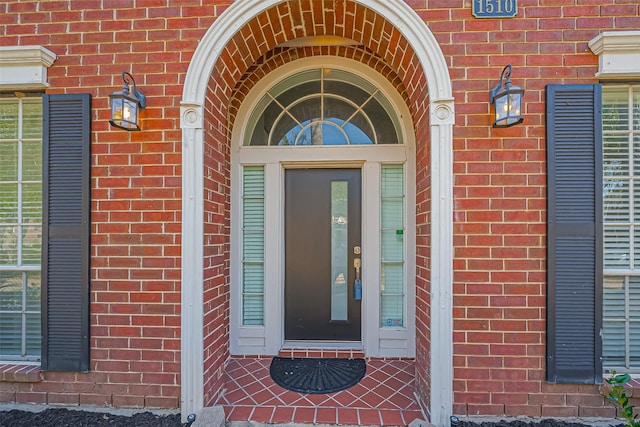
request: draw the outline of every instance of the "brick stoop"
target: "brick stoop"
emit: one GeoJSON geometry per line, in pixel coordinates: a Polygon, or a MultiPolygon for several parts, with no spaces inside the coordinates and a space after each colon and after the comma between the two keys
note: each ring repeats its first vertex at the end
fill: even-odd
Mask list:
{"type": "Polygon", "coordinates": [[[40,374],[41,372],[39,365],[8,364],[0,364],[0,382],[10,382],[31,383],[40,382],[42,379],[40,374]]]}
{"type": "Polygon", "coordinates": [[[364,358],[365,356],[363,350],[341,349],[314,349],[292,348],[281,349],[278,355],[280,357],[285,357],[318,358],[364,358]]]}
{"type": "MultiPolygon", "coordinates": [[[[327,426],[338,425],[369,426],[406,426],[416,419],[424,419],[424,414],[415,397],[415,366],[413,360],[398,360],[368,359],[367,364],[367,373],[359,383],[345,390],[327,394],[303,394],[284,389],[275,383],[270,375],[271,358],[255,357],[231,358],[225,369],[225,390],[215,404],[223,408],[227,426],[267,425],[295,425],[310,424],[327,426]]],[[[336,357],[336,351],[316,353],[309,351],[309,357],[336,357]]]]}

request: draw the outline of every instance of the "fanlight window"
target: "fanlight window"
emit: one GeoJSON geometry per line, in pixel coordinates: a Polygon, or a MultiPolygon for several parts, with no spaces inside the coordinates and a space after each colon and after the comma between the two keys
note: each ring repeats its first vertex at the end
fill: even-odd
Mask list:
{"type": "Polygon", "coordinates": [[[349,72],[326,68],[305,71],[289,77],[273,86],[259,102],[250,120],[249,131],[244,145],[259,146],[292,146],[400,144],[400,127],[390,103],[377,87],[361,77],[349,72]]]}

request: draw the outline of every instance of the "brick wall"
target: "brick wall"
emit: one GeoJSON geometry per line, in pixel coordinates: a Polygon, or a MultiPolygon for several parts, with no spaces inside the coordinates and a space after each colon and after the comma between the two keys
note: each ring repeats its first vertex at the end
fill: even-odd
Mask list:
{"type": "Polygon", "coordinates": [[[91,324],[91,373],[42,373],[40,382],[0,382],[0,400],[24,403],[51,403],[109,405],[119,407],[180,407],[180,332],[181,134],[179,120],[179,106],[185,74],[191,57],[202,35],[229,2],[181,2],[177,7],[167,7],[167,1],[145,0],[128,1],[88,0],[0,2],[0,34],[2,46],[40,44],[59,56],[49,70],[50,93],[88,92],[92,94],[92,171],[91,324]],[[132,72],[140,90],[146,95],[148,106],[143,112],[143,132],[129,133],[112,129],[109,125],[108,94],[122,88],[121,71],[132,72]]]}
{"type": "Polygon", "coordinates": [[[205,358],[204,362],[205,372],[205,405],[214,404],[222,385],[222,376],[224,372],[224,366],[229,356],[229,310],[230,208],[230,145],[228,140],[229,130],[227,121],[229,100],[232,93],[232,86],[223,84],[224,80],[221,74],[222,62],[218,62],[208,86],[205,109],[204,166],[205,213],[204,224],[204,340],[205,358]]]}
{"type": "MultiPolygon", "coordinates": [[[[185,73],[199,39],[231,1],[105,0],[0,1],[0,34],[2,45],[43,45],[60,57],[49,70],[50,93],[87,92],[93,94],[91,342],[92,346],[91,373],[44,373],[37,383],[0,383],[0,400],[42,403],[82,403],[119,406],[179,407],[180,331],[181,134],[179,127],[179,105],[185,73]],[[143,132],[129,133],[109,129],[108,93],[121,88],[120,72],[131,71],[150,106],[143,112],[143,132]]],[[[587,49],[587,42],[602,31],[640,28],[640,7],[635,0],[519,0],[517,18],[498,20],[473,19],[468,0],[408,0],[439,40],[449,66],[456,101],[454,225],[454,410],[455,414],[557,415],[613,415],[611,408],[605,408],[597,386],[548,385],[544,380],[545,304],[545,194],[544,85],[551,83],[593,83],[598,59],[587,49]],[[525,124],[509,129],[491,129],[488,94],[507,62],[513,65],[512,82],[525,88],[525,124]]],[[[220,386],[220,373],[228,355],[229,239],[229,135],[238,101],[230,102],[235,90],[247,81],[253,65],[280,42],[304,35],[330,33],[361,41],[367,53],[386,62],[405,89],[417,136],[418,193],[417,308],[418,388],[426,401],[429,391],[429,177],[429,137],[424,76],[411,49],[391,23],[348,0],[313,2],[298,0],[277,6],[257,17],[233,38],[214,70],[207,97],[205,143],[205,401],[213,401],[220,386]]]]}
{"type": "Polygon", "coordinates": [[[597,60],[586,44],[603,30],[634,30],[640,27],[639,7],[636,1],[581,0],[518,0],[518,16],[512,19],[472,19],[469,1],[430,0],[411,2],[438,39],[450,68],[455,100],[454,155],[454,413],[459,414],[554,416],[614,416],[613,408],[605,406],[598,386],[554,385],[545,383],[546,227],[546,159],[544,116],[545,112],[544,89],[548,83],[596,83],[597,60]],[[501,70],[507,64],[513,64],[512,82],[525,88],[525,124],[507,129],[492,129],[488,99],[489,89],[498,83],[501,70]]]}
{"type": "Polygon", "coordinates": [[[430,246],[431,232],[431,171],[431,161],[429,125],[429,118],[424,114],[417,127],[416,138],[416,265],[416,390],[422,401],[423,407],[430,408],[431,362],[430,356],[431,344],[431,318],[430,313],[431,301],[430,297],[431,287],[430,279],[431,267],[430,258],[431,250],[430,246]]]}

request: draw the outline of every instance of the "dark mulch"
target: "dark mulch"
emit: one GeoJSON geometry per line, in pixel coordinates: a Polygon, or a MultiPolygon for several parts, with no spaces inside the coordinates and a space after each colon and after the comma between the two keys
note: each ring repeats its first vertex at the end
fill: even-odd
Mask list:
{"type": "MultiPolygon", "coordinates": [[[[559,419],[538,419],[534,420],[507,420],[484,422],[460,420],[459,427],[590,427],[591,425],[586,423],[567,421],[559,419]]],[[[610,427],[623,427],[624,423],[615,420],[611,420],[610,427]]]]}
{"type": "MultiPolygon", "coordinates": [[[[138,413],[131,416],[117,415],[104,412],[96,412],[73,410],[62,408],[51,408],[40,412],[32,412],[20,410],[0,411],[0,427],[188,427],[191,423],[180,423],[180,414],[165,415],[161,416],[148,412],[138,413]]],[[[594,427],[589,424],[558,419],[518,420],[512,420],[489,421],[485,422],[460,420],[457,427],[594,427]]],[[[623,427],[623,423],[618,420],[611,420],[608,427],[623,427]]]]}
{"type": "Polygon", "coordinates": [[[131,416],[117,415],[104,412],[94,412],[74,410],[70,410],[63,408],[53,408],[38,412],[31,412],[19,410],[0,411],[0,427],[181,427],[189,425],[180,423],[180,415],[176,414],[160,416],[148,412],[138,413],[131,416]]]}

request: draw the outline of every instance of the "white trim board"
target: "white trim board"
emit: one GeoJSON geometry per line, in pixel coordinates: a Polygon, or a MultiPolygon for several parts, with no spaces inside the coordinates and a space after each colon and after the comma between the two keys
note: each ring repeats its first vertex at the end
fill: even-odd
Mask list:
{"type": "MultiPolygon", "coordinates": [[[[453,345],[452,291],[453,273],[453,143],[454,103],[446,60],[433,34],[412,8],[402,0],[354,0],[383,16],[402,33],[413,48],[425,73],[429,92],[431,163],[431,224],[438,224],[431,231],[431,349],[431,391],[429,411],[433,425],[448,426],[453,404],[453,345]]],[[[287,0],[235,0],[212,25],[201,40],[193,56],[186,75],[181,106],[181,127],[183,131],[183,184],[182,271],[181,328],[182,332],[181,353],[181,411],[184,419],[188,414],[198,412],[203,406],[203,308],[202,304],[203,280],[202,235],[204,207],[202,197],[204,188],[202,147],[204,139],[203,107],[210,76],[221,52],[237,31],[254,17],[269,8],[287,0]]]]}
{"type": "Polygon", "coordinates": [[[0,89],[41,89],[49,87],[47,75],[47,70],[57,58],[55,54],[49,50],[41,46],[31,45],[33,46],[14,46],[0,47],[0,89]]]}
{"type": "Polygon", "coordinates": [[[640,74],[640,31],[608,31],[600,34],[589,42],[589,47],[599,58],[599,69],[595,76],[605,79],[614,79],[637,78],[640,74]]]}

